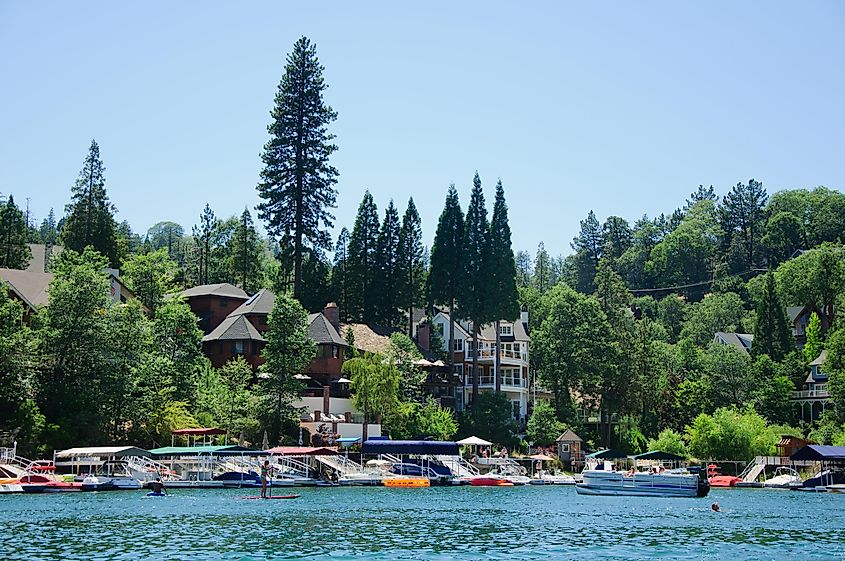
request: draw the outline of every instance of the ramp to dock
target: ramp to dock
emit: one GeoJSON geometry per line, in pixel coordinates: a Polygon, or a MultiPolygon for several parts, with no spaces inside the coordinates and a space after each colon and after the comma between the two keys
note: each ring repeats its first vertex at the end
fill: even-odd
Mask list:
{"type": "Polygon", "coordinates": [[[359,464],[342,456],[325,456],[319,455],[313,457],[319,462],[337,472],[339,477],[342,477],[351,473],[359,473],[363,472],[363,467],[359,464]]]}

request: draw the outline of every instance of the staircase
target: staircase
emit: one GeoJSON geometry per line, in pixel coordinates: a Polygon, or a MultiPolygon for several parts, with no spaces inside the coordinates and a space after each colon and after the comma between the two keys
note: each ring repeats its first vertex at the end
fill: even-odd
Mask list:
{"type": "Polygon", "coordinates": [[[359,464],[342,456],[313,456],[317,461],[337,472],[339,477],[342,477],[350,473],[360,473],[364,471],[362,466],[359,464]]]}
{"type": "Polygon", "coordinates": [[[139,456],[129,456],[124,458],[132,475],[143,482],[158,477],[172,474],[173,472],[168,466],[145,457],[139,456]]]}
{"type": "Polygon", "coordinates": [[[448,456],[441,455],[433,457],[449,468],[456,477],[473,477],[479,475],[478,469],[474,466],[460,457],[458,456],[448,456]]]}
{"type": "Polygon", "coordinates": [[[759,477],[763,474],[767,465],[769,465],[768,456],[757,456],[752,462],[747,465],[743,471],[738,476],[743,482],[750,483],[757,481],[759,477]]]}
{"type": "Polygon", "coordinates": [[[34,463],[30,460],[16,455],[16,445],[11,448],[0,448],[0,477],[7,478],[18,478],[29,475],[28,468],[34,463]]]}

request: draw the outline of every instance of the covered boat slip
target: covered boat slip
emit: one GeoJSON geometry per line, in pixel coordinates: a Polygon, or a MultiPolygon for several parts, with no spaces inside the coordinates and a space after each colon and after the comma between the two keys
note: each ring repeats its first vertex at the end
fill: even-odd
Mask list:
{"type": "Polygon", "coordinates": [[[376,457],[366,462],[375,478],[373,481],[394,475],[426,478],[433,483],[445,484],[450,482],[456,474],[454,465],[460,456],[459,446],[453,441],[415,440],[392,440],[380,439],[369,439],[362,444],[362,461],[365,456],[376,457]]]}
{"type": "Polygon", "coordinates": [[[141,448],[130,446],[109,446],[107,447],[86,447],[72,448],[55,452],[53,462],[57,469],[62,469],[78,475],[95,472],[104,466],[118,462],[125,463],[128,471],[140,479],[147,479],[153,477],[165,466],[153,460],[150,452],[141,448]]]}
{"type": "Polygon", "coordinates": [[[789,458],[793,461],[813,462],[817,470],[817,474],[804,482],[804,489],[824,490],[838,492],[845,492],[845,446],[807,445],[793,453],[789,458]]]}

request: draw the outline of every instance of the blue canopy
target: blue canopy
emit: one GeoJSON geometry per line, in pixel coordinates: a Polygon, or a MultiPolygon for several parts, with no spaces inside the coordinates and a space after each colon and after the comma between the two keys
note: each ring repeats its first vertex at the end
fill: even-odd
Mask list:
{"type": "Polygon", "coordinates": [[[791,454],[790,459],[795,460],[822,461],[845,462],[845,446],[808,445],[791,454]]]}
{"type": "Polygon", "coordinates": [[[362,450],[363,454],[386,454],[409,455],[444,455],[455,456],[459,455],[459,449],[457,443],[450,441],[429,441],[421,440],[417,441],[403,440],[377,440],[369,439],[363,443],[362,450]]]}

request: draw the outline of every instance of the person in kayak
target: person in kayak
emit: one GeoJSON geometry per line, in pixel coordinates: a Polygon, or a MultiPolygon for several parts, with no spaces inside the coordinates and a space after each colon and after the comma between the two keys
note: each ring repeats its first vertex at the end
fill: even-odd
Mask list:
{"type": "Polygon", "coordinates": [[[152,482],[151,487],[152,492],[156,494],[163,495],[167,495],[164,484],[158,476],[155,481],[152,482]]]}

